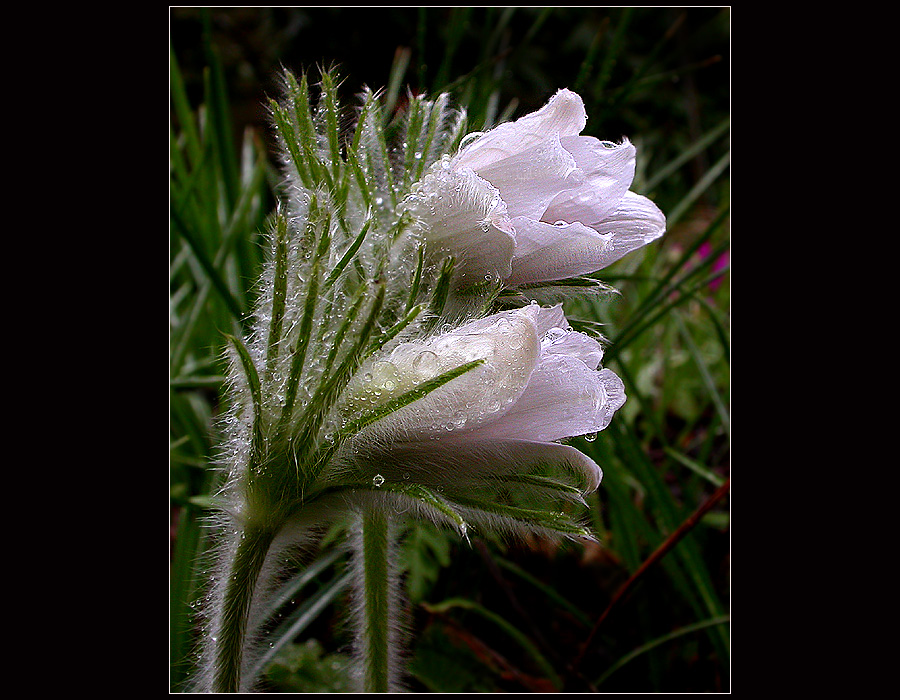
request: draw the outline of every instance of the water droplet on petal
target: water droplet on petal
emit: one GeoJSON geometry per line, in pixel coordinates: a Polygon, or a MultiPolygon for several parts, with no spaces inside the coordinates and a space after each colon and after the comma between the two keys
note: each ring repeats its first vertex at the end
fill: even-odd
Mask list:
{"type": "Polygon", "coordinates": [[[431,377],[436,373],[439,363],[439,359],[436,353],[426,350],[420,353],[412,362],[412,367],[418,376],[424,378],[431,377]]]}

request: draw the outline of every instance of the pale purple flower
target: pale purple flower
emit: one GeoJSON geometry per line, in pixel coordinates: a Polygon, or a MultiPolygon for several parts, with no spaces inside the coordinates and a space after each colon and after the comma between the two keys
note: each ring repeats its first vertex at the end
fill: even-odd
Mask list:
{"type": "MultiPolygon", "coordinates": [[[[515,121],[498,126],[462,147],[458,154],[434,167],[442,181],[424,179],[412,201],[435,200],[442,184],[458,185],[452,191],[478,192],[481,200],[496,203],[483,217],[466,216],[466,225],[456,229],[457,241],[450,241],[446,233],[426,235],[427,240],[440,239],[462,260],[462,269],[475,277],[487,269],[497,271],[508,286],[564,279],[595,272],[664,234],[666,217],[650,199],[630,191],[634,176],[636,149],[626,138],[620,145],[581,134],[588,119],[582,99],[574,92],[562,88],[542,108],[515,121]],[[477,255],[470,254],[475,244],[462,251],[463,230],[478,230],[477,255]],[[514,248],[506,266],[510,235],[514,238],[514,248]]],[[[414,210],[432,231],[447,231],[445,210],[414,205],[414,210]]]]}
{"type": "Polygon", "coordinates": [[[450,491],[499,476],[523,473],[540,464],[565,465],[586,494],[598,488],[602,470],[585,454],[558,441],[603,430],[625,401],[624,384],[611,370],[599,368],[603,350],[596,340],[570,328],[561,307],[543,308],[534,304],[473,321],[433,338],[400,344],[390,353],[366,364],[348,388],[344,402],[345,414],[390,400],[419,384],[475,359],[484,363],[420,399],[370,425],[346,444],[347,455],[362,455],[366,464],[379,464],[380,475],[450,491]]]}

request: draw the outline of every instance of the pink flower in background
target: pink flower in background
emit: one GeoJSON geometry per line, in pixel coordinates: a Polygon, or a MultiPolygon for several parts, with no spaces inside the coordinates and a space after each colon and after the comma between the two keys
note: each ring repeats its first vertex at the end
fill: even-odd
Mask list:
{"type": "Polygon", "coordinates": [[[580,134],[588,120],[582,99],[574,92],[562,88],[542,108],[513,122],[501,124],[463,147],[456,156],[437,165],[433,174],[424,179],[419,193],[435,202],[439,192],[478,192],[480,216],[468,215],[465,226],[448,222],[450,200],[444,197],[445,209],[418,207],[418,212],[433,232],[431,239],[441,239],[477,276],[488,268],[496,270],[509,286],[563,279],[595,272],[664,234],[666,217],[650,199],[630,191],[635,169],[635,147],[626,139],[620,145],[580,134]],[[479,231],[477,236],[464,237],[462,230],[479,231]],[[464,239],[470,242],[464,251],[460,245],[464,239]]]}
{"type": "MultiPolygon", "coordinates": [[[[730,259],[729,253],[725,252],[720,255],[712,265],[712,272],[717,272],[727,267],[730,259]]],[[[712,245],[707,241],[698,248],[698,252],[701,258],[706,258],[712,253],[712,245]]],[[[722,284],[722,278],[720,277],[710,282],[709,287],[713,292],[722,284]]]]}

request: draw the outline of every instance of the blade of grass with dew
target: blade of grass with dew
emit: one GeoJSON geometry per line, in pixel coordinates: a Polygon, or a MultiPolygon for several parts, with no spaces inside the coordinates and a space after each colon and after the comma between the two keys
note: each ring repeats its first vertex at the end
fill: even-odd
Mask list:
{"type": "Polygon", "coordinates": [[[268,649],[260,656],[249,675],[253,677],[258,677],[286,644],[290,643],[306,630],[336,598],[350,586],[353,577],[353,573],[347,573],[336,578],[321,588],[314,594],[305,600],[303,604],[289,616],[281,626],[268,636],[269,642],[268,649]]]}

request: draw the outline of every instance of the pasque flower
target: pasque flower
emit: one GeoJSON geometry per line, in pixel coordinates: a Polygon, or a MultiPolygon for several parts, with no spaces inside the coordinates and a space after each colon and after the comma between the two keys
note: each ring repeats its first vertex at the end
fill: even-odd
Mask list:
{"type": "Polygon", "coordinates": [[[620,145],[581,134],[588,120],[582,99],[574,92],[562,88],[542,108],[513,122],[502,124],[464,145],[454,157],[446,157],[422,183],[413,200],[414,210],[424,222],[425,234],[435,243],[443,244],[461,260],[461,273],[477,281],[486,264],[510,286],[570,278],[595,272],[665,233],[665,216],[651,200],[629,190],[634,178],[636,149],[626,138],[620,145]],[[429,206],[448,185],[457,185],[456,191],[474,192],[491,206],[466,213],[445,198],[443,207],[429,206]],[[457,217],[456,238],[445,235],[451,210],[457,217]],[[462,231],[479,231],[476,256],[468,248],[477,241],[462,231]],[[510,257],[510,237],[515,241],[510,257]]]}
{"type": "Polygon", "coordinates": [[[285,203],[273,215],[256,311],[244,338],[230,338],[229,401],[222,454],[224,484],[215,498],[221,525],[215,570],[209,580],[208,617],[196,688],[225,692],[251,689],[268,658],[263,638],[273,618],[277,587],[288,566],[281,554],[302,544],[317,528],[345,515],[352,516],[353,579],[362,685],[370,693],[399,688],[394,622],[398,611],[394,522],[405,514],[484,531],[535,531],[590,538],[570,506],[598,487],[602,474],[596,462],[563,440],[604,430],[625,400],[623,381],[600,365],[604,351],[596,340],[571,328],[560,306],[530,304],[503,311],[497,281],[509,288],[592,273],[663,233],[665,218],[649,200],[630,191],[636,153],[628,141],[615,146],[581,134],[587,117],[580,97],[563,89],[543,109],[474,139],[461,137],[465,120],[441,98],[411,100],[400,131],[401,151],[389,143],[377,94],[367,92],[355,133],[344,144],[334,76],[324,73],[319,106],[311,108],[306,79],[285,73],[285,102],[271,105],[285,172],[285,203]]]}
{"type": "Polygon", "coordinates": [[[533,304],[473,321],[429,339],[406,342],[364,366],[347,388],[341,410],[350,422],[355,414],[389,402],[455,368],[473,362],[482,363],[421,398],[367,426],[344,445],[345,458],[363,470],[360,480],[376,479],[379,487],[415,485],[438,490],[459,515],[459,521],[480,520],[486,512],[493,518],[509,513],[502,505],[509,492],[497,485],[505,480],[523,486],[530,475],[548,476],[548,469],[564,476],[570,490],[586,494],[596,489],[601,480],[601,469],[581,451],[556,441],[603,430],[625,400],[623,383],[611,370],[599,368],[603,348],[593,338],[571,329],[560,306],[544,307],[533,304]],[[486,502],[475,504],[475,497],[480,487],[493,489],[486,502]]]}

